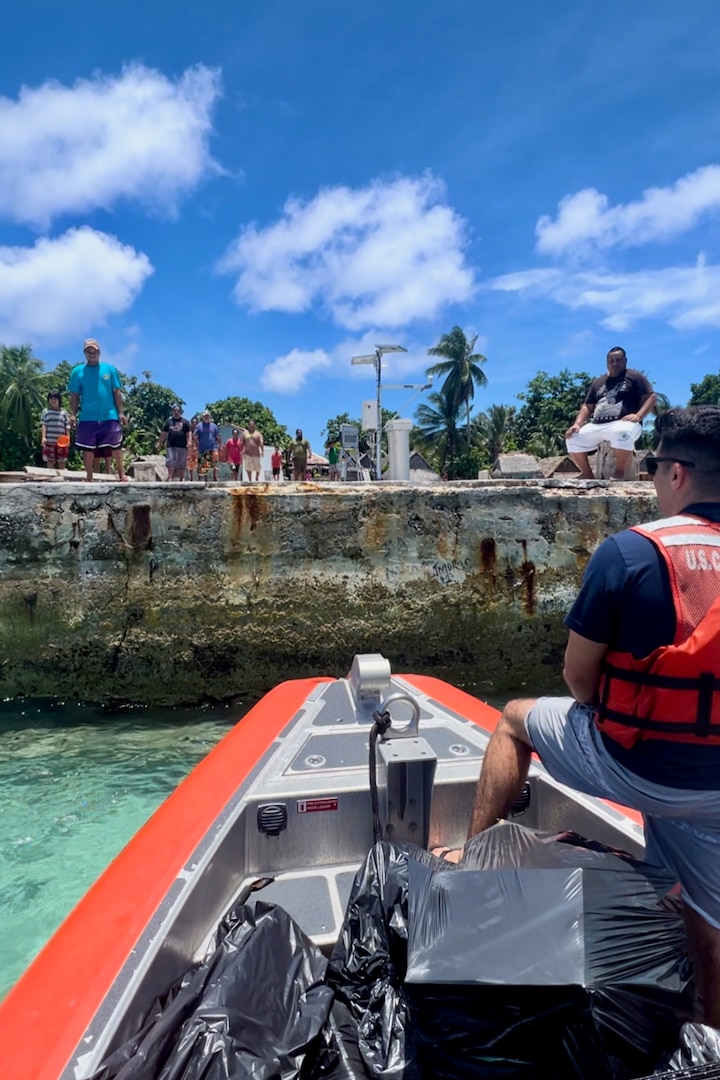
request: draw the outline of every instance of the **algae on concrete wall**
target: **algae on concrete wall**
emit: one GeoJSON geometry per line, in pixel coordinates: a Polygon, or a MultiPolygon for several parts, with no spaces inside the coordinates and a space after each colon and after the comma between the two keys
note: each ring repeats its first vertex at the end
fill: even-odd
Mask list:
{"type": "Polygon", "coordinates": [[[5,485],[0,494],[1,692],[5,695],[70,695],[77,700],[170,704],[255,697],[282,679],[322,674],[344,676],[355,652],[383,652],[396,670],[442,675],[490,687],[545,686],[559,678],[566,635],[562,621],[574,597],[591,551],[609,534],[654,515],[654,495],[648,486],[450,484],[419,488],[396,485],[275,485],[207,486],[199,484],[91,485],[65,483],[5,485]]]}

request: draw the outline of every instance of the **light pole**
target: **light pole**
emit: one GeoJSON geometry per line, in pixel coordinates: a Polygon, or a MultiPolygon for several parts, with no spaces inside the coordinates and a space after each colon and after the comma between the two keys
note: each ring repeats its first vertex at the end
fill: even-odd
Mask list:
{"type": "Polygon", "coordinates": [[[384,354],[391,353],[408,352],[405,347],[397,345],[376,345],[374,354],[352,357],[351,365],[373,364],[376,371],[376,405],[377,411],[376,426],[376,478],[379,482],[382,478],[381,455],[382,418],[381,405],[382,371],[382,358],[384,354]]]}

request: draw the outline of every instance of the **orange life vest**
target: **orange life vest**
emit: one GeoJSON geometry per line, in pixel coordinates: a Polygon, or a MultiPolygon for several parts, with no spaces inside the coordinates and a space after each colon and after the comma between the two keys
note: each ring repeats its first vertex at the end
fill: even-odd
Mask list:
{"type": "Polygon", "coordinates": [[[596,724],[603,733],[629,749],[641,738],[706,745],[720,745],[720,524],[690,515],[678,515],[633,529],[655,543],[667,567],[676,617],[676,633],[672,644],[660,647],[644,658],[636,659],[629,653],[612,650],[605,655],[600,686],[600,701],[595,716],[596,724]]]}

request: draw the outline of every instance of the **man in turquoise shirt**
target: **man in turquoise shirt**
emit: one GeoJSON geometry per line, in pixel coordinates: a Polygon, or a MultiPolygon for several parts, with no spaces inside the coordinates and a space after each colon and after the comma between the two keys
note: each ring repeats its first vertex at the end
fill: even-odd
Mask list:
{"type": "Polygon", "coordinates": [[[87,481],[93,481],[93,459],[111,454],[115,462],[119,481],[126,481],[122,457],[122,423],[126,420],[123,411],[120,379],[115,366],[100,361],[100,345],[95,339],[87,339],[84,344],[85,363],[75,366],[71,373],[68,386],[71,414],[79,420],[75,440],[77,447],[82,451],[87,481]]]}

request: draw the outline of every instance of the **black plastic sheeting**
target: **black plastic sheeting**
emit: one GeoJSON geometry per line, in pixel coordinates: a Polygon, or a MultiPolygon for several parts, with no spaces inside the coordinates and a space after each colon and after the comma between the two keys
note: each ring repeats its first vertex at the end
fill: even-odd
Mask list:
{"type": "Polygon", "coordinates": [[[540,1077],[618,1080],[645,1075],[676,1046],[680,1025],[690,1018],[692,990],[679,902],[669,895],[674,883],[661,871],[570,834],[552,838],[517,825],[502,824],[474,839],[458,867],[440,863],[423,851],[380,843],[371,851],[352,889],[341,937],[329,964],[327,981],[357,1024],[346,1047],[363,1058],[365,1072],[352,1073],[344,1066],[319,1074],[334,1080],[370,1076],[398,1080],[435,1077],[440,1080],[470,1077],[540,1077]]]}
{"type": "Polygon", "coordinates": [[[622,1080],[647,1075],[665,1061],[679,1078],[687,1067],[712,1060],[718,1045],[697,1025],[685,1024],[686,1053],[671,1062],[682,1025],[690,1020],[692,989],[679,904],[664,873],[569,833],[552,837],[516,825],[503,823],[471,841],[459,866],[443,863],[419,848],[376,844],[356,876],[338,942],[328,963],[285,912],[261,901],[239,905],[219,929],[214,949],[156,1008],[140,1034],[108,1059],[92,1080],[400,1080],[551,1077],[555,1080],[622,1080]]]}
{"type": "Polygon", "coordinates": [[[219,926],[215,947],[203,964],[187,975],[163,1003],[159,1004],[140,1033],[105,1061],[92,1080],[250,1080],[297,1080],[309,1051],[319,1049],[319,1036],[326,1022],[334,995],[323,982],[327,960],[281,908],[257,900],[254,905],[240,904],[219,926]]]}
{"type": "MultiPolygon", "coordinates": [[[[667,1069],[657,1070],[653,1073],[654,1080],[712,1080],[720,1079],[720,1031],[698,1023],[686,1023],[681,1029],[679,1041],[680,1045],[667,1064],[667,1069]]],[[[647,1077],[640,1080],[651,1080],[647,1077]]]]}

